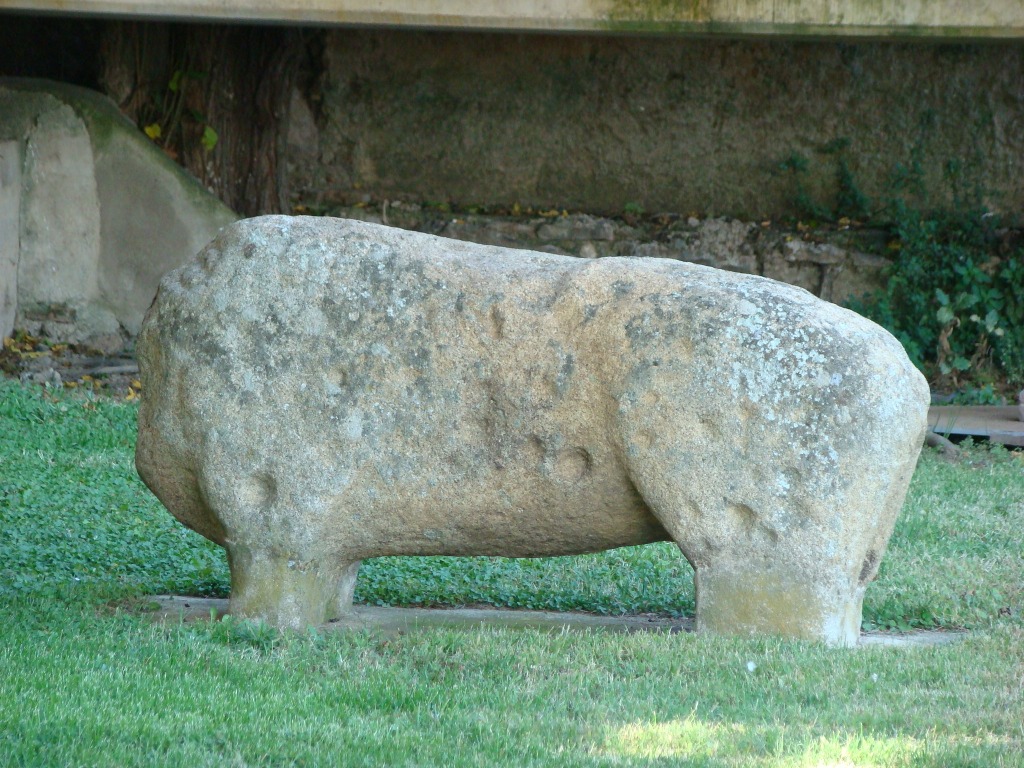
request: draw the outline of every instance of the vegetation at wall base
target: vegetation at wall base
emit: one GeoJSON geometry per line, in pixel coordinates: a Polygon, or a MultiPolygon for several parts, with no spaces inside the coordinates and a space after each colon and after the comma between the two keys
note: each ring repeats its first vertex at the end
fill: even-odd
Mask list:
{"type": "Polygon", "coordinates": [[[912,360],[940,390],[992,390],[1000,385],[1010,394],[1024,385],[1024,239],[1020,232],[1004,227],[998,217],[983,211],[925,214],[897,204],[889,249],[892,261],[886,271],[884,287],[850,306],[887,328],[902,342],[912,360]]]}
{"type": "MultiPolygon", "coordinates": [[[[0,765],[274,766],[365,765],[692,765],[715,766],[1014,766],[1023,764],[1024,589],[1020,532],[1024,526],[1024,460],[1003,448],[970,448],[957,463],[926,450],[879,576],[866,595],[865,623],[880,628],[945,627],[971,630],[965,640],[935,648],[844,650],[770,638],[733,638],[661,633],[616,634],[483,628],[426,630],[393,637],[365,632],[280,633],[263,625],[238,620],[154,623],[136,608],[154,593],[226,595],[229,581],[222,551],[174,521],[136,478],[132,462],[137,404],[0,380],[0,700],[18,704],[0,708],[0,765]]],[[[387,558],[365,564],[358,598],[367,603],[438,605],[477,603],[612,613],[693,611],[689,566],[668,544],[574,558],[518,561],[495,558],[387,558]]]]}
{"type": "Polygon", "coordinates": [[[982,206],[983,191],[967,186],[964,164],[954,160],[946,163],[943,173],[954,203],[946,210],[928,210],[911,203],[924,192],[921,147],[914,147],[907,161],[894,164],[886,190],[874,200],[861,189],[847,157],[849,140],[838,139],[819,149],[816,161],[831,163],[835,169],[835,199],[829,204],[810,192],[805,182],[812,160],[795,151],[781,161],[776,171],[792,180],[794,206],[805,220],[799,224],[805,229],[832,223],[867,223],[889,233],[886,255],[890,260],[881,289],[847,303],[851,308],[883,326],[900,340],[914,364],[925,373],[935,390],[964,393],[963,401],[973,404],[998,404],[1024,387],[1024,231],[982,206]]]}

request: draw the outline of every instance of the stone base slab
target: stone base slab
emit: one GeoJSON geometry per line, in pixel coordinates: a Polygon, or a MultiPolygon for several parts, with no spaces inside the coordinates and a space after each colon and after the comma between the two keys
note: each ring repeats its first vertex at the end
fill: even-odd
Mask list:
{"type": "MultiPolygon", "coordinates": [[[[643,632],[694,632],[695,620],[690,617],[675,618],[657,615],[598,616],[594,614],[489,608],[412,608],[365,606],[360,605],[342,619],[322,625],[325,630],[358,630],[395,634],[442,628],[471,630],[481,628],[531,629],[550,632],[581,631],[622,633],[643,632]]],[[[155,620],[189,622],[213,618],[218,620],[229,614],[229,599],[162,595],[154,597],[140,607],[155,620]]],[[[857,647],[879,646],[892,647],[923,647],[946,644],[965,638],[968,633],[933,630],[922,630],[903,634],[873,632],[861,634],[857,647]]]]}

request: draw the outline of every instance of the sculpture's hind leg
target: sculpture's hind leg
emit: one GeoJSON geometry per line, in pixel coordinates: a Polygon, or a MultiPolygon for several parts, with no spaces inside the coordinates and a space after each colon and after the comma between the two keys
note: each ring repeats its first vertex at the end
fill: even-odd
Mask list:
{"type": "Polygon", "coordinates": [[[645,490],[638,484],[643,496],[695,570],[696,629],[722,634],[768,634],[818,640],[841,646],[855,646],[859,635],[864,585],[858,580],[854,554],[849,544],[832,544],[817,526],[806,520],[783,533],[770,522],[790,516],[778,509],[765,516],[745,505],[726,502],[719,494],[700,503],[693,497],[667,500],[658,497],[658,489],[645,490]]]}
{"type": "Polygon", "coordinates": [[[629,456],[631,477],[640,495],[695,569],[697,628],[725,634],[764,633],[819,640],[835,645],[852,646],[858,641],[864,588],[876,571],[913,467],[870,468],[856,457],[848,460],[843,472],[810,471],[796,458],[752,455],[726,448],[685,451],[667,450],[652,440],[649,445],[636,446],[629,456]]]}
{"type": "Polygon", "coordinates": [[[696,570],[697,628],[735,634],[759,632],[822,640],[835,645],[853,645],[858,641],[865,584],[873,578],[905,496],[923,437],[926,410],[918,387],[907,387],[886,398],[887,390],[872,380],[857,390],[855,377],[847,371],[853,383],[828,395],[800,400],[795,383],[782,381],[776,396],[760,393],[760,403],[742,395],[736,401],[712,403],[653,378],[639,394],[622,398],[619,414],[624,459],[635,488],[696,570]]]}
{"type": "Polygon", "coordinates": [[[324,560],[303,561],[283,554],[257,551],[243,545],[229,544],[228,551],[232,586],[230,609],[233,616],[261,620],[278,627],[299,629],[321,624],[351,610],[352,596],[360,561],[324,560]]]}
{"type": "Polygon", "coordinates": [[[846,574],[826,564],[817,567],[783,561],[737,562],[730,558],[721,558],[696,569],[697,630],[728,634],[765,633],[824,641],[832,645],[855,646],[859,636],[864,587],[851,582],[846,574]]]}

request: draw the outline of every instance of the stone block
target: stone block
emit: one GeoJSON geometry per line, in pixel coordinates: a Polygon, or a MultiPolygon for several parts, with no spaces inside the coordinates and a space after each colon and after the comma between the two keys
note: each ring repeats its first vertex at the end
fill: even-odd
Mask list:
{"type": "Polygon", "coordinates": [[[0,79],[0,268],[0,326],[16,325],[54,340],[88,344],[106,352],[116,351],[139,327],[161,276],[189,259],[224,225],[237,217],[153,145],[108,99],[85,89],[38,80],[0,79]],[[9,320],[10,304],[5,302],[17,284],[15,316],[9,320]],[[4,278],[12,261],[16,264],[17,280],[4,278]],[[14,147],[22,160],[10,160],[14,147]]]}
{"type": "Polygon", "coordinates": [[[98,295],[98,267],[100,247],[100,220],[92,148],[87,129],[80,117],[68,105],[56,104],[52,108],[39,113],[26,139],[21,222],[21,257],[19,265],[19,304],[26,306],[34,303],[79,305],[95,300],[98,295]]]}
{"type": "Polygon", "coordinates": [[[824,265],[833,265],[840,264],[846,261],[848,256],[845,250],[835,245],[827,243],[815,243],[797,239],[785,241],[782,247],[782,255],[785,260],[791,263],[802,262],[824,265]]]}
{"type": "Polygon", "coordinates": [[[830,294],[821,297],[839,304],[843,304],[853,298],[859,298],[880,288],[883,284],[883,270],[892,263],[882,256],[854,251],[849,253],[849,258],[836,272],[832,281],[830,294]]]}
{"type": "Polygon", "coordinates": [[[17,305],[17,271],[19,258],[20,240],[21,156],[19,141],[0,140],[0,337],[10,335],[13,330],[17,305]]]}
{"type": "Polygon", "coordinates": [[[799,289],[758,278],[665,259],[580,259],[466,243],[359,222],[318,218],[263,217],[228,226],[192,263],[165,276],[136,343],[145,396],[140,411],[136,463],[140,476],[179,521],[227,548],[232,578],[232,612],[290,628],[348,613],[360,560],[385,555],[455,555],[554,556],[672,539],[695,569],[698,629],[726,633],[768,632],[852,646],[858,637],[863,591],[876,574],[925,438],[929,387],[894,338],[876,324],[799,289]]]}
{"type": "Polygon", "coordinates": [[[798,261],[788,258],[784,249],[774,249],[763,256],[763,276],[782,282],[801,287],[818,296],[822,288],[823,278],[822,267],[816,263],[805,261],[798,261]]]}
{"type": "Polygon", "coordinates": [[[614,239],[615,231],[614,223],[610,220],[585,214],[579,214],[553,219],[539,226],[537,230],[537,237],[542,241],[610,241],[614,239]]]}
{"type": "Polygon", "coordinates": [[[235,220],[236,215],[182,171],[133,126],[120,124],[120,115],[97,115],[92,122],[101,130],[94,130],[95,170],[103,238],[98,271],[98,282],[103,305],[115,309],[119,322],[130,337],[137,334],[160,279],[166,272],[183,264],[209,242],[221,226],[235,220]]]}
{"type": "Polygon", "coordinates": [[[518,248],[527,247],[537,236],[537,223],[520,221],[495,217],[466,216],[451,218],[438,234],[448,238],[484,244],[518,248]]]}
{"type": "Polygon", "coordinates": [[[674,238],[674,242],[680,250],[680,259],[694,263],[750,274],[757,274],[758,270],[757,258],[751,243],[751,235],[757,229],[755,224],[730,219],[718,218],[710,218],[695,223],[692,230],[674,238]]]}

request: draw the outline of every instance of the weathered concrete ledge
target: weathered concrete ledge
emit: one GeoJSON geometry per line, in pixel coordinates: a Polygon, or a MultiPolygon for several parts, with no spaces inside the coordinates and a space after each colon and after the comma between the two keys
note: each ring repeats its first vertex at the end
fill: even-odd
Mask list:
{"type": "Polygon", "coordinates": [[[320,24],[417,27],[421,28],[555,32],[618,32],[685,35],[820,37],[877,37],[963,39],[1019,39],[1024,37],[1024,6],[1015,0],[980,0],[971,3],[949,0],[657,0],[351,0],[0,0],[0,8],[52,13],[106,15],[166,19],[260,21],[320,24]]]}

